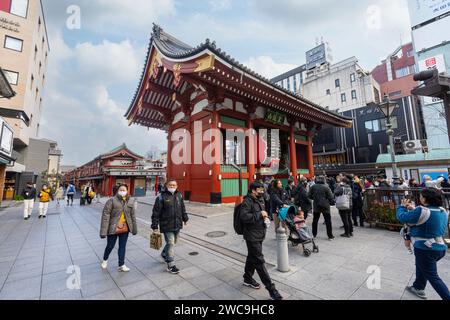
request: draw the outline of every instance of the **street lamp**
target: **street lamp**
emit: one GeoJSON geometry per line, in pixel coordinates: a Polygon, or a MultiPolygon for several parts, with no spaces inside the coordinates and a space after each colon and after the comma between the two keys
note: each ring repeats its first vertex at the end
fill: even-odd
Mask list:
{"type": "Polygon", "coordinates": [[[384,116],[386,120],[386,127],[387,131],[386,132],[389,138],[390,151],[392,164],[394,188],[397,188],[400,183],[400,178],[398,174],[398,170],[396,162],[395,152],[394,145],[394,131],[392,128],[391,118],[394,112],[398,108],[398,104],[390,101],[386,94],[383,101],[378,107],[381,112],[384,116]]]}

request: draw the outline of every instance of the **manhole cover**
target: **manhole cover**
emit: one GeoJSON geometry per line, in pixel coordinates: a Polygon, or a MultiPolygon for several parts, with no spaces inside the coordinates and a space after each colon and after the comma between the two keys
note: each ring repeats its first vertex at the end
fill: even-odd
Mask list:
{"type": "Polygon", "coordinates": [[[227,235],[227,233],[222,231],[215,231],[213,232],[207,233],[206,236],[210,238],[218,238],[223,237],[227,235]]]}
{"type": "Polygon", "coordinates": [[[192,256],[196,256],[200,253],[196,252],[190,252],[189,255],[192,256]]]}

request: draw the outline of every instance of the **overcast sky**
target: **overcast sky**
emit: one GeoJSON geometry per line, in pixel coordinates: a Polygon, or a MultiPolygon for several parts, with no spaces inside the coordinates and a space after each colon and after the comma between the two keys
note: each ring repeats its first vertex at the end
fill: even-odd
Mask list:
{"type": "Polygon", "coordinates": [[[269,78],[305,63],[305,52],[315,46],[317,39],[322,39],[330,44],[335,62],[354,56],[358,58],[361,65],[369,71],[399,45],[410,41],[410,23],[406,0],[275,0],[132,0],[43,0],[51,51],[48,68],[41,136],[56,140],[64,153],[63,164],[80,165],[125,142],[134,151],[143,155],[152,148],[166,149],[166,136],[163,132],[136,126],[129,127],[124,115],[134,95],[142,70],[153,22],[160,24],[166,31],[194,46],[208,38],[212,39],[229,54],[255,71],[269,78]],[[80,28],[67,28],[67,21],[74,22],[67,8],[74,5],[80,9],[80,28]]]}

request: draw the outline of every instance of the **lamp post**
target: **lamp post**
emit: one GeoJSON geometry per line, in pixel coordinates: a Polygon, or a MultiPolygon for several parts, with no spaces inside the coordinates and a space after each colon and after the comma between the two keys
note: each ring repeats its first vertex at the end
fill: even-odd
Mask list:
{"type": "Polygon", "coordinates": [[[394,145],[394,131],[392,128],[391,117],[394,112],[398,107],[398,104],[390,101],[386,94],[383,101],[378,107],[384,116],[386,120],[386,127],[387,131],[386,132],[389,138],[390,151],[392,164],[393,176],[393,180],[394,188],[398,187],[400,183],[400,178],[398,174],[398,170],[396,162],[395,152],[394,145]]]}

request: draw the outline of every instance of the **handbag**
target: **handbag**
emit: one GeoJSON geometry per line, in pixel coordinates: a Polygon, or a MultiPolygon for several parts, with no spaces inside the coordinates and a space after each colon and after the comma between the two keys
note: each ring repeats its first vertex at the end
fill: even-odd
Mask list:
{"type": "Polygon", "coordinates": [[[119,222],[116,227],[116,233],[117,235],[122,234],[130,232],[129,231],[128,225],[126,221],[124,212],[123,211],[119,220],[119,222]]]}
{"type": "Polygon", "coordinates": [[[159,250],[161,249],[162,245],[162,237],[161,233],[157,233],[153,232],[152,233],[150,236],[150,248],[158,251],[159,250]]]}
{"type": "Polygon", "coordinates": [[[336,208],[339,210],[350,210],[351,208],[350,202],[351,200],[351,193],[352,193],[351,189],[344,187],[343,189],[343,193],[342,195],[337,197],[335,203],[336,201],[336,208]]]}

